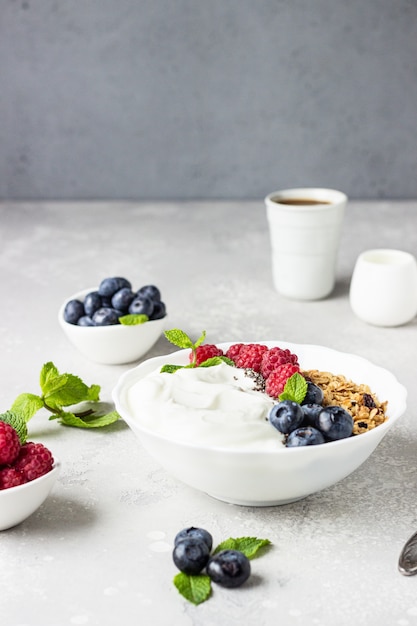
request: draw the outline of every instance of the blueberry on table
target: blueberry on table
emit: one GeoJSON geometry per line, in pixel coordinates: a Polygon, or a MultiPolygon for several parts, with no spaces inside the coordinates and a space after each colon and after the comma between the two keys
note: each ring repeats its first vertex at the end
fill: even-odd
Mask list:
{"type": "Polygon", "coordinates": [[[130,314],[142,314],[146,315],[150,318],[153,312],[154,307],[154,303],[151,299],[144,296],[135,296],[135,299],[131,303],[128,310],[130,314]]]}
{"type": "Polygon", "coordinates": [[[132,285],[126,278],[122,277],[109,277],[102,280],[100,284],[98,289],[98,293],[102,296],[111,297],[119,290],[126,287],[130,289],[132,285]]]}
{"type": "Polygon", "coordinates": [[[302,423],[304,418],[304,414],[300,405],[294,401],[284,400],[274,405],[271,409],[268,416],[270,423],[279,431],[284,434],[287,434],[299,427],[302,423]]]}
{"type": "Polygon", "coordinates": [[[68,302],[65,307],[63,316],[65,321],[71,324],[77,324],[79,318],[85,315],[85,312],[83,303],[77,299],[73,299],[68,302]]]}
{"type": "Polygon", "coordinates": [[[117,311],[111,308],[103,307],[96,311],[93,316],[93,321],[95,326],[103,326],[114,325],[119,323],[119,316],[117,311]]]}
{"type": "Polygon", "coordinates": [[[98,292],[94,291],[87,294],[84,299],[84,306],[85,314],[91,317],[97,310],[103,306],[102,299],[98,292]]]}
{"type": "Polygon", "coordinates": [[[291,432],[288,436],[286,444],[287,447],[297,447],[313,445],[317,445],[325,443],[324,435],[317,429],[311,426],[304,426],[306,427],[301,427],[291,432]]]}
{"type": "Polygon", "coordinates": [[[136,292],[137,297],[138,296],[143,296],[147,297],[156,302],[161,300],[161,294],[159,288],[154,285],[146,285],[142,287],[136,292]]]}
{"type": "Polygon", "coordinates": [[[172,556],[173,556],[173,560],[178,569],[186,574],[193,575],[199,574],[207,564],[210,556],[210,551],[206,542],[197,538],[184,538],[175,545],[172,556]]]}
{"type": "Polygon", "coordinates": [[[317,419],[317,426],[327,439],[332,441],[349,437],[352,435],[354,422],[350,413],[340,406],[327,406],[322,409],[317,419]]]}
{"type": "Polygon", "coordinates": [[[251,568],[249,560],[243,553],[237,550],[230,549],[221,551],[210,558],[206,568],[206,572],[213,582],[228,588],[236,588],[243,584],[249,577],[251,572],[251,568]]]}
{"type": "Polygon", "coordinates": [[[127,312],[131,303],[135,297],[135,295],[130,288],[124,287],[116,292],[112,297],[111,302],[112,308],[120,310],[124,312],[127,312]]]}
{"type": "Polygon", "coordinates": [[[320,387],[309,381],[307,381],[307,391],[304,399],[301,404],[322,404],[324,396],[322,389],[320,387]]]}
{"type": "Polygon", "coordinates": [[[178,532],[174,540],[174,545],[177,545],[179,542],[189,538],[196,539],[205,543],[210,551],[211,551],[213,543],[213,539],[211,534],[206,530],[202,528],[192,527],[188,527],[178,532]]]}

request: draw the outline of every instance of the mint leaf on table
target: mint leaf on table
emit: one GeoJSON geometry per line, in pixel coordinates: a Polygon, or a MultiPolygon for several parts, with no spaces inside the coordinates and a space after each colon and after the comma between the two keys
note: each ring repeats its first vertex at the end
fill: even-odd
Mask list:
{"type": "Polygon", "coordinates": [[[83,428],[95,428],[107,426],[120,419],[120,415],[113,410],[105,414],[100,413],[104,403],[100,403],[100,385],[94,385],[88,386],[77,376],[67,373],[61,374],[52,362],[47,362],[41,369],[40,378],[41,396],[30,393],[23,393],[18,396],[13,403],[11,410],[27,422],[41,409],[47,409],[50,413],[50,420],[56,419],[65,425],[83,428]],[[87,410],[64,411],[65,408],[79,405],[84,402],[90,403],[87,410]]]}
{"type": "Polygon", "coordinates": [[[60,374],[53,363],[49,362],[42,367],[40,379],[43,400],[46,408],[55,409],[59,409],[63,407],[73,405],[83,401],[98,401],[99,397],[100,389],[99,385],[93,385],[89,387],[77,376],[70,374],[60,374]]]}
{"type": "Polygon", "coordinates": [[[204,574],[194,575],[189,575],[181,572],[175,576],[173,580],[175,586],[182,596],[193,604],[197,605],[203,602],[209,598],[211,594],[211,580],[209,576],[204,574]]]}
{"type": "Polygon", "coordinates": [[[61,412],[58,418],[61,423],[67,426],[89,429],[107,426],[117,421],[120,417],[116,411],[113,411],[104,415],[94,416],[96,415],[79,416],[70,412],[61,412]]]}
{"type": "Polygon", "coordinates": [[[288,378],[285,384],[283,392],[279,396],[279,401],[287,400],[296,402],[300,405],[304,399],[307,392],[307,382],[304,377],[300,374],[296,372],[292,376],[288,378]]]}
{"type": "Polygon", "coordinates": [[[243,537],[239,538],[230,538],[224,541],[217,546],[212,554],[216,554],[221,551],[228,549],[237,550],[241,552],[250,559],[254,558],[262,548],[271,545],[271,542],[267,539],[260,539],[256,537],[243,537]]]}
{"type": "Polygon", "coordinates": [[[119,317],[119,320],[120,324],[129,326],[132,325],[140,325],[148,321],[149,321],[149,317],[147,315],[143,314],[129,314],[119,317]]]}

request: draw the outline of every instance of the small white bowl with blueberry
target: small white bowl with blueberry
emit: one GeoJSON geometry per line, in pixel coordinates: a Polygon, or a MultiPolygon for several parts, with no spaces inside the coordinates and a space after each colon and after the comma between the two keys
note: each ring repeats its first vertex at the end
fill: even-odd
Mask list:
{"type": "Polygon", "coordinates": [[[147,284],[135,289],[127,278],[117,276],[104,278],[97,287],[87,288],[72,295],[61,306],[58,315],[60,325],[70,342],[88,359],[97,363],[111,365],[131,363],[138,360],[151,349],[163,332],[167,316],[166,305],[162,299],[160,290],[156,285],[147,284]]]}

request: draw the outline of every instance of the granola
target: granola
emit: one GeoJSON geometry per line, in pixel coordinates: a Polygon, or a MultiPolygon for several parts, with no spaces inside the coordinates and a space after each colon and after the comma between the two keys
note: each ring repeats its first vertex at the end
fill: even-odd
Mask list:
{"type": "Polygon", "coordinates": [[[381,424],[387,420],[386,411],[387,401],[380,402],[376,395],[372,392],[368,385],[355,383],[343,376],[317,370],[307,370],[302,372],[306,379],[317,385],[322,389],[324,394],[323,405],[340,405],[352,415],[354,422],[353,435],[361,434],[370,430],[381,424]]]}

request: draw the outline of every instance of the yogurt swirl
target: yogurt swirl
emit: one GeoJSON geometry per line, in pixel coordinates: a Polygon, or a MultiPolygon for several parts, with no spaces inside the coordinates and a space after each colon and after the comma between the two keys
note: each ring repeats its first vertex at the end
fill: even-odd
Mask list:
{"type": "Polygon", "coordinates": [[[256,382],[241,369],[222,363],[216,366],[178,369],[175,373],[161,373],[159,369],[142,378],[129,389],[127,399],[131,412],[141,426],[164,437],[180,442],[219,448],[266,451],[284,447],[284,437],[269,423],[267,415],[274,402],[268,395],[256,389],[256,382]]]}

